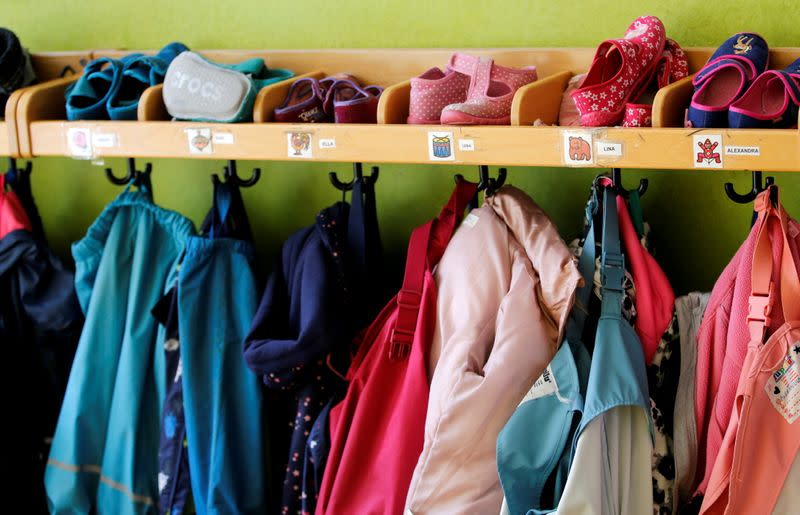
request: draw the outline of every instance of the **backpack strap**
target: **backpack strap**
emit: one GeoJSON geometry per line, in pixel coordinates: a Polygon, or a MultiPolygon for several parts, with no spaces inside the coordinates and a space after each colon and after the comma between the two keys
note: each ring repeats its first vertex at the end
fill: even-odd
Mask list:
{"type": "Polygon", "coordinates": [[[602,293],[601,314],[620,317],[623,295],[625,272],[625,261],[621,249],[619,230],[618,213],[616,203],[616,192],[610,187],[604,188],[603,213],[603,231],[601,263],[601,287],[602,293]]]}
{"type": "Polygon", "coordinates": [[[468,203],[477,191],[477,184],[459,180],[449,200],[436,219],[430,221],[414,230],[410,239],[402,288],[396,296],[398,315],[395,326],[390,335],[389,356],[391,360],[403,360],[409,355],[416,330],[418,317],[422,299],[425,273],[432,270],[438,263],[459,222],[468,203]]]}
{"type": "Polygon", "coordinates": [[[770,243],[770,222],[776,222],[780,225],[782,237],[782,254],[780,276],[780,284],[783,312],[785,321],[800,320],[800,307],[797,299],[800,299],[800,280],[788,240],[788,214],[777,201],[778,187],[773,185],[758,195],[755,202],[757,233],[751,273],[751,290],[747,323],[752,342],[763,342],[772,319],[772,310],[774,302],[773,261],[772,245],[779,242],[770,243]],[[772,204],[773,195],[776,200],[777,207],[772,204]]]}
{"type": "Polygon", "coordinates": [[[583,278],[583,285],[577,289],[575,302],[569,319],[566,332],[567,338],[571,341],[580,341],[583,333],[588,312],[591,295],[594,285],[594,277],[596,257],[596,243],[594,217],[599,206],[597,195],[598,186],[596,182],[592,187],[593,191],[591,199],[587,204],[585,216],[588,223],[588,231],[585,237],[578,263],[578,268],[583,278]]]}

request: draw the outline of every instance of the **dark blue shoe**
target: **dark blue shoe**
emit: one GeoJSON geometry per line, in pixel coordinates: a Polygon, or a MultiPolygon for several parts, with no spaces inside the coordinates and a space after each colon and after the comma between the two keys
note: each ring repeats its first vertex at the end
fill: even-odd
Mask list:
{"type": "Polygon", "coordinates": [[[728,118],[730,128],[792,128],[798,123],[798,106],[800,106],[800,59],[797,59],[784,70],[769,70],[760,75],[742,96],[731,105],[728,118]]]}
{"type": "Polygon", "coordinates": [[[768,45],[762,37],[753,33],[739,33],[732,36],[717,49],[703,68],[698,72],[693,80],[695,89],[688,112],[687,120],[693,128],[723,128],[728,126],[728,112],[730,105],[745,92],[755,78],[766,70],[769,56],[768,45]]]}

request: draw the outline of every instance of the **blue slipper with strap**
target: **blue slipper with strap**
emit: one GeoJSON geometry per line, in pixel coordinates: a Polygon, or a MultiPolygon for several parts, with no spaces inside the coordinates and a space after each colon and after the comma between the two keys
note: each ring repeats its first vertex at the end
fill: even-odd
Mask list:
{"type": "Polygon", "coordinates": [[[687,115],[687,126],[698,128],[723,128],[728,126],[728,109],[742,95],[756,78],[766,70],[768,64],[769,50],[766,41],[756,33],[739,33],[733,35],[720,46],[693,79],[695,89],[687,115]]]}
{"type": "Polygon", "coordinates": [[[752,84],[744,94],[732,104],[729,111],[728,122],[730,128],[792,128],[798,124],[798,109],[800,105],[800,58],[783,70],[769,70],[760,75],[752,84]]]}

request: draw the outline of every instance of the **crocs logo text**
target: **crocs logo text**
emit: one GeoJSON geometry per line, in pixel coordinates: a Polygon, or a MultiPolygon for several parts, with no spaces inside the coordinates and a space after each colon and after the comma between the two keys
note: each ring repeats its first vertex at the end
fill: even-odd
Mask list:
{"type": "Polygon", "coordinates": [[[751,44],[753,40],[753,37],[748,38],[745,36],[739,36],[735,45],[733,46],[735,54],[739,55],[743,54],[747,54],[752,48],[751,44]]]}
{"type": "Polygon", "coordinates": [[[213,101],[218,101],[222,98],[223,92],[221,86],[209,81],[204,81],[197,77],[193,77],[181,72],[176,72],[172,80],[172,85],[179,89],[185,89],[190,93],[195,95],[199,93],[204,99],[209,99],[213,101]]]}

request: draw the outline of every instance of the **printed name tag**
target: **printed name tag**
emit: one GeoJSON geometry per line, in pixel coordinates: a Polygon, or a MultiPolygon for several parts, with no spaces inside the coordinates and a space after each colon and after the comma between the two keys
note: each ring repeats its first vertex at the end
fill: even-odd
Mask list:
{"type": "Polygon", "coordinates": [[[623,153],[623,146],[621,142],[608,142],[598,141],[596,144],[596,151],[598,156],[611,157],[622,157],[623,153]]]}
{"type": "Polygon", "coordinates": [[[213,137],[213,144],[234,144],[235,141],[234,134],[230,132],[214,132],[213,137]]]}
{"type": "Polygon", "coordinates": [[[757,157],[760,156],[760,147],[756,146],[725,146],[725,154],[728,155],[751,156],[757,157]]]}
{"type": "Polygon", "coordinates": [[[113,147],[117,145],[117,135],[114,133],[92,133],[92,142],[94,147],[99,148],[108,148],[113,147]]]}
{"type": "Polygon", "coordinates": [[[319,141],[319,148],[322,149],[335,149],[336,147],[336,142],[335,138],[321,138],[319,141]]]}

